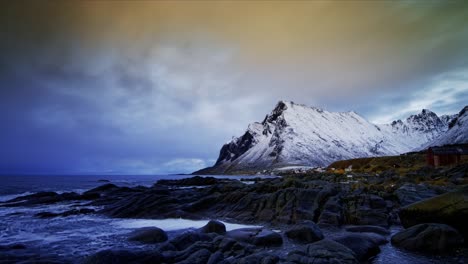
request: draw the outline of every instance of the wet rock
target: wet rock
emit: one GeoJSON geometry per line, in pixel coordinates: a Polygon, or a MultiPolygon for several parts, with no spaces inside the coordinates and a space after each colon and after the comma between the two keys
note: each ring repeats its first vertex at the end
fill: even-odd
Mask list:
{"type": "Polygon", "coordinates": [[[211,252],[209,250],[205,249],[200,249],[191,255],[186,259],[183,261],[177,263],[186,264],[195,264],[199,263],[202,264],[207,263],[211,256],[211,252]]]}
{"type": "Polygon", "coordinates": [[[28,206],[40,204],[50,204],[64,201],[75,200],[79,200],[80,195],[76,193],[72,192],[68,192],[60,194],[53,192],[41,192],[33,194],[19,197],[0,203],[3,206],[7,207],[24,206],[28,206]]]}
{"type": "Polygon", "coordinates": [[[296,242],[300,243],[304,243],[306,244],[315,242],[324,238],[323,234],[320,229],[316,224],[311,221],[308,221],[301,224],[295,225],[287,230],[285,231],[285,235],[290,239],[296,242]]]}
{"type": "Polygon", "coordinates": [[[377,255],[380,251],[379,245],[375,239],[375,238],[362,234],[351,233],[334,239],[333,240],[347,247],[352,250],[355,254],[358,260],[363,261],[368,259],[373,256],[377,255]]]}
{"type": "Polygon", "coordinates": [[[264,229],[261,232],[256,235],[253,241],[253,244],[260,247],[277,247],[282,245],[283,244],[283,240],[280,234],[277,233],[273,231],[264,229]]]}
{"type": "Polygon", "coordinates": [[[399,214],[402,225],[406,228],[419,224],[426,223],[441,223],[449,225],[457,229],[468,240],[468,225],[466,225],[466,219],[468,219],[468,186],[464,186],[458,190],[440,195],[408,206],[401,209],[399,214]]]}
{"type": "Polygon", "coordinates": [[[165,231],[157,227],[144,227],[146,228],[141,228],[134,231],[129,234],[129,238],[127,238],[131,241],[136,241],[144,243],[152,244],[153,243],[160,243],[166,241],[167,241],[168,237],[165,231]]]}
{"type": "Polygon", "coordinates": [[[422,184],[418,184],[406,183],[395,191],[394,193],[397,197],[399,201],[402,206],[406,206],[410,204],[424,200],[435,196],[439,194],[433,189],[431,189],[425,185],[422,184]]]}
{"type": "Polygon", "coordinates": [[[374,233],[385,236],[390,234],[390,232],[389,230],[379,226],[363,225],[361,226],[349,226],[345,228],[346,231],[351,232],[356,232],[360,233],[361,232],[370,233],[374,233]]]}
{"type": "Polygon", "coordinates": [[[226,233],[226,228],[224,224],[222,222],[214,220],[210,220],[207,224],[200,229],[201,232],[206,233],[214,233],[221,234],[221,235],[226,233]]]}
{"type": "Polygon", "coordinates": [[[246,242],[248,243],[252,243],[253,240],[257,234],[261,232],[262,229],[260,228],[240,228],[242,229],[237,229],[227,232],[226,236],[234,239],[238,241],[246,242]]]}
{"type": "Polygon", "coordinates": [[[263,253],[258,253],[247,256],[240,259],[235,262],[238,264],[275,264],[279,262],[279,257],[273,254],[269,253],[261,252],[263,253]]]}
{"type": "Polygon", "coordinates": [[[349,224],[360,225],[373,225],[387,227],[389,224],[389,213],[384,199],[376,195],[368,194],[362,194],[358,195],[350,196],[344,198],[345,202],[345,222],[349,224]]]}
{"type": "Polygon", "coordinates": [[[452,227],[444,224],[429,223],[425,224],[421,224],[413,226],[394,235],[391,239],[393,245],[404,248],[408,250],[442,253],[450,251],[463,244],[463,237],[452,227]]]}
{"type": "Polygon", "coordinates": [[[286,259],[288,263],[292,263],[303,264],[303,263],[324,264],[335,263],[358,264],[359,262],[356,258],[355,254],[352,250],[341,244],[337,242],[328,239],[324,239],[317,242],[310,244],[299,250],[295,250],[288,253],[287,259],[286,259]]]}
{"type": "Polygon", "coordinates": [[[115,264],[136,263],[162,263],[164,260],[162,256],[159,252],[155,251],[138,251],[116,250],[105,250],[97,253],[85,259],[84,264],[104,264],[111,263],[115,264]]]}
{"type": "Polygon", "coordinates": [[[190,231],[182,234],[172,239],[170,242],[173,245],[179,250],[183,250],[187,248],[193,244],[198,241],[211,241],[212,239],[209,235],[202,233],[190,231]]]}
{"type": "Polygon", "coordinates": [[[239,229],[233,230],[227,232],[226,236],[234,239],[238,241],[253,244],[257,246],[264,247],[272,247],[281,246],[283,242],[281,235],[273,231],[267,229],[259,228],[243,228],[239,229]]]}
{"type": "Polygon", "coordinates": [[[340,197],[338,196],[334,196],[327,200],[328,201],[324,204],[323,209],[318,219],[318,224],[321,226],[326,226],[330,225],[333,226],[337,226],[341,225],[343,221],[343,217],[342,212],[343,212],[343,208],[340,201],[340,197]]]}
{"type": "Polygon", "coordinates": [[[224,256],[222,252],[218,251],[216,252],[210,256],[210,257],[206,263],[209,264],[216,264],[220,263],[224,260],[224,256]]]}
{"type": "Polygon", "coordinates": [[[92,189],[87,191],[83,193],[83,196],[86,197],[86,196],[90,197],[94,195],[100,195],[101,193],[117,190],[119,187],[113,184],[109,183],[108,183],[92,189]]]}

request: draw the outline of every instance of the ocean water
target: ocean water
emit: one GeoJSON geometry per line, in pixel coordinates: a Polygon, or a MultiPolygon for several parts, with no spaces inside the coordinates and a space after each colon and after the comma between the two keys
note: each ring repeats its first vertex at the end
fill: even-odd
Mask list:
{"type": "MultiPolygon", "coordinates": [[[[136,229],[142,227],[157,226],[168,232],[169,237],[188,229],[199,228],[205,225],[209,220],[167,219],[163,220],[141,219],[116,219],[94,214],[86,215],[79,215],[46,219],[34,217],[38,212],[60,212],[69,210],[71,206],[78,209],[88,202],[68,202],[49,205],[42,205],[23,207],[0,207],[0,246],[15,244],[24,244],[27,249],[25,254],[53,256],[64,262],[80,262],[85,257],[101,250],[122,248],[129,249],[152,249],[155,245],[146,245],[127,241],[127,234],[136,229]]],[[[145,175],[141,176],[121,175],[102,176],[96,175],[71,176],[49,175],[42,176],[0,176],[0,201],[5,201],[20,196],[43,191],[66,192],[71,191],[81,193],[109,182],[121,186],[151,186],[159,179],[180,179],[193,176],[189,175],[161,175],[153,176],[145,175]]],[[[225,222],[227,230],[235,229],[249,226],[225,222]]],[[[213,176],[220,178],[239,179],[243,176],[213,176]]],[[[96,210],[101,208],[95,207],[96,210]]]]}

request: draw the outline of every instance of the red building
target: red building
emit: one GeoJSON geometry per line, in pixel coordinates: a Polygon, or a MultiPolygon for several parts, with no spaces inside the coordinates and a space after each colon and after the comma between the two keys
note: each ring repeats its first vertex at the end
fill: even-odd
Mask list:
{"type": "Polygon", "coordinates": [[[427,164],[434,167],[445,166],[455,164],[459,164],[468,157],[468,144],[461,144],[459,145],[448,145],[440,147],[434,147],[428,148],[427,153],[427,164]]]}

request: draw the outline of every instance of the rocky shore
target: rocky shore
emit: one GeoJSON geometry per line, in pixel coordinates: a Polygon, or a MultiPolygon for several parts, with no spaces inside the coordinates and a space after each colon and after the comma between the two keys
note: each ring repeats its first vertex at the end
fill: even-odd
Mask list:
{"type": "MultiPolygon", "coordinates": [[[[454,263],[467,263],[466,243],[468,234],[464,222],[468,217],[468,191],[467,184],[468,164],[451,168],[423,168],[401,174],[390,169],[378,174],[355,172],[312,172],[274,178],[248,178],[249,184],[240,181],[197,176],[180,180],[160,180],[151,187],[120,187],[109,183],[81,194],[45,192],[19,197],[0,204],[8,207],[29,206],[58,203],[66,201],[85,201],[88,208],[71,208],[62,212],[40,212],[35,217],[42,218],[64,217],[77,214],[99,214],[117,218],[165,219],[170,218],[199,219],[214,219],[203,227],[169,235],[159,227],[138,229],[128,234],[128,240],[134,243],[155,244],[154,250],[144,251],[108,249],[89,256],[81,262],[88,263],[318,263],[370,263],[380,252],[382,245],[389,243],[404,250],[426,254],[450,256],[454,263]],[[258,228],[246,228],[227,231],[225,225],[218,221],[263,226],[258,228]],[[390,228],[403,226],[402,230],[392,236],[390,228]],[[96,211],[92,210],[97,206],[103,209],[96,211]]],[[[14,260],[14,250],[22,250],[21,245],[1,245],[0,252],[8,260],[14,260]]]]}

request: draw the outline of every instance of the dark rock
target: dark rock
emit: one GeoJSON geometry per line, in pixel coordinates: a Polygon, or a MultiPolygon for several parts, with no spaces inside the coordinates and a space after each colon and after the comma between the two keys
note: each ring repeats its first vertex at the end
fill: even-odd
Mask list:
{"type": "Polygon", "coordinates": [[[394,192],[402,206],[406,206],[410,204],[436,196],[438,193],[433,189],[431,189],[427,186],[422,184],[418,184],[406,183],[394,192]]]}
{"type": "Polygon", "coordinates": [[[285,235],[290,239],[296,242],[301,243],[310,243],[315,242],[324,238],[323,234],[320,229],[316,224],[311,221],[307,221],[302,224],[299,224],[292,227],[285,231],[285,235]]]}
{"type": "Polygon", "coordinates": [[[186,259],[183,261],[177,263],[186,264],[203,264],[207,263],[211,256],[211,252],[209,250],[205,249],[200,249],[191,255],[186,259]]]}
{"type": "Polygon", "coordinates": [[[324,239],[317,242],[308,245],[300,250],[295,250],[288,253],[287,260],[288,263],[294,263],[301,264],[305,263],[322,264],[339,263],[354,264],[358,264],[359,262],[356,258],[355,254],[352,250],[341,244],[337,242],[328,239],[324,239]]]}
{"type": "Polygon", "coordinates": [[[253,244],[257,246],[266,247],[275,247],[280,246],[283,244],[283,240],[280,234],[270,230],[265,230],[265,229],[256,235],[253,241],[253,244]]]}
{"type": "Polygon", "coordinates": [[[100,182],[104,182],[109,183],[110,181],[106,179],[101,179],[97,181],[100,182]]]}
{"type": "Polygon", "coordinates": [[[210,257],[207,262],[207,264],[216,264],[220,263],[224,260],[224,256],[222,252],[218,251],[216,252],[210,256],[210,257]]]}
{"type": "Polygon", "coordinates": [[[362,225],[373,225],[387,227],[389,224],[389,213],[384,199],[376,195],[368,194],[358,194],[360,195],[349,196],[344,198],[346,207],[344,208],[345,214],[345,221],[347,224],[362,225]]]}
{"type": "Polygon", "coordinates": [[[413,226],[394,235],[391,239],[393,245],[407,249],[407,250],[420,251],[443,253],[447,252],[463,244],[464,239],[458,232],[458,231],[448,225],[442,224],[428,223],[430,224],[421,224],[413,226]]]}
{"type": "Polygon", "coordinates": [[[236,240],[239,241],[250,243],[252,243],[253,240],[257,234],[261,232],[262,229],[260,228],[240,228],[242,229],[237,229],[227,232],[226,236],[227,236],[236,240]]]}
{"type": "Polygon", "coordinates": [[[197,232],[190,231],[182,234],[172,239],[170,242],[172,244],[179,250],[183,250],[187,248],[193,244],[198,241],[211,241],[212,239],[209,235],[197,232]]]}
{"type": "Polygon", "coordinates": [[[144,243],[160,243],[166,241],[168,238],[166,232],[161,229],[157,227],[144,227],[146,228],[141,228],[134,231],[129,234],[129,240],[132,241],[136,241],[144,243]]]}
{"type": "Polygon", "coordinates": [[[214,220],[210,220],[207,224],[200,229],[201,232],[206,233],[214,233],[221,234],[221,235],[226,233],[226,229],[225,225],[221,222],[214,220]]]}
{"type": "Polygon", "coordinates": [[[105,250],[97,253],[91,256],[86,258],[84,262],[86,264],[104,264],[111,263],[115,264],[136,263],[162,263],[164,260],[162,256],[159,252],[155,251],[142,251],[134,252],[136,251],[118,250],[105,250]]]}
{"type": "Polygon", "coordinates": [[[239,229],[233,230],[227,232],[226,236],[235,240],[252,244],[263,247],[272,247],[281,246],[283,242],[281,235],[273,231],[265,229],[259,228],[243,228],[239,229]]]}
{"type": "Polygon", "coordinates": [[[1,202],[0,205],[7,207],[24,206],[28,206],[40,204],[50,204],[64,201],[75,200],[80,200],[80,195],[76,193],[72,192],[62,193],[63,194],[58,194],[54,192],[40,192],[34,194],[23,196],[18,197],[5,202],[1,202]]]}
{"type": "Polygon", "coordinates": [[[323,207],[323,209],[318,219],[318,224],[321,226],[327,226],[329,225],[334,226],[338,226],[342,224],[343,222],[343,208],[340,201],[340,197],[338,196],[334,196],[327,200],[323,207]]]}
{"type": "Polygon", "coordinates": [[[94,195],[104,193],[104,192],[108,192],[113,190],[117,190],[119,187],[113,184],[109,183],[108,183],[92,189],[87,191],[83,193],[83,196],[94,195]]]}
{"type": "Polygon", "coordinates": [[[362,233],[360,232],[370,233],[374,233],[385,236],[390,234],[390,232],[389,230],[379,226],[361,225],[363,226],[349,226],[345,228],[346,231],[351,232],[357,232],[362,233]]]}
{"type": "Polygon", "coordinates": [[[236,261],[237,264],[275,264],[279,262],[279,257],[273,254],[269,253],[261,252],[263,253],[258,253],[246,256],[236,261]]]}
{"type": "Polygon", "coordinates": [[[402,225],[406,228],[419,224],[426,223],[441,223],[449,225],[457,229],[468,240],[468,225],[466,225],[466,219],[468,219],[468,186],[464,186],[458,190],[440,195],[417,203],[415,203],[401,209],[399,214],[402,225]]]}
{"type": "Polygon", "coordinates": [[[379,245],[375,239],[364,234],[351,233],[334,239],[333,240],[351,249],[355,254],[358,260],[363,261],[368,259],[373,256],[377,255],[380,251],[379,245]]]}

